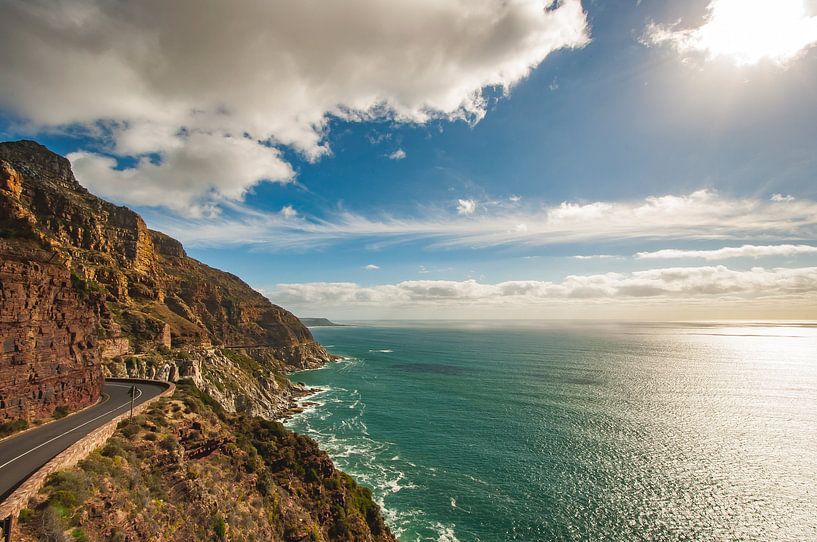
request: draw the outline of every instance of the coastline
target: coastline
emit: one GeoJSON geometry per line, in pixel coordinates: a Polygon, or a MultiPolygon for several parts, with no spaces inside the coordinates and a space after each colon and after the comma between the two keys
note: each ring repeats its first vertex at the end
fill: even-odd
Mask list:
{"type": "MultiPolygon", "coordinates": [[[[345,472],[358,482],[372,490],[373,496],[387,525],[398,539],[408,536],[408,540],[433,540],[441,542],[458,542],[454,524],[427,520],[425,511],[415,506],[408,508],[386,502],[388,498],[404,490],[416,489],[418,485],[407,476],[409,468],[417,468],[416,464],[402,458],[400,452],[393,450],[394,442],[373,439],[362,417],[367,405],[355,387],[339,387],[325,381],[318,385],[311,387],[295,380],[301,372],[311,374],[335,367],[334,362],[318,368],[295,372],[289,375],[293,385],[299,388],[297,397],[293,396],[292,406],[278,420],[289,430],[313,439],[330,457],[337,468],[345,472]],[[334,429],[319,429],[313,424],[318,420],[330,419],[337,415],[344,417],[334,429]],[[417,537],[421,531],[432,534],[433,538],[417,537]]],[[[364,360],[359,357],[341,356],[337,362],[350,363],[350,369],[364,360]]]]}
{"type": "Polygon", "coordinates": [[[328,389],[324,388],[316,387],[311,388],[300,382],[292,382],[292,394],[289,399],[287,409],[274,420],[282,423],[290,419],[297,414],[303,413],[308,408],[319,404],[305,400],[328,389]]]}

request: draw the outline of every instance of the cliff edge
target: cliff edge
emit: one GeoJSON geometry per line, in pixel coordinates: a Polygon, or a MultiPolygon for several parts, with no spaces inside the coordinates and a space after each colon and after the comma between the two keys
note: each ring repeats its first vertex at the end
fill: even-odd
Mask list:
{"type": "Polygon", "coordinates": [[[144,415],[122,424],[114,437],[75,468],[53,474],[43,489],[19,515],[22,540],[266,540],[395,542],[369,492],[337,469],[311,439],[291,433],[271,419],[285,413],[302,390],[288,381],[285,372],[318,366],[333,359],[293,314],[273,304],[234,275],[212,268],[188,256],[180,242],[160,232],[149,230],[138,213],[93,196],[76,181],[68,160],[31,141],[0,143],[0,427],[60,415],[91,403],[99,397],[104,375],[147,377],[180,382],[172,399],[164,398],[144,415]]]}
{"type": "Polygon", "coordinates": [[[5,385],[0,400],[0,420],[44,417],[61,404],[73,410],[97,399],[102,375],[176,379],[188,376],[230,410],[273,417],[287,409],[292,391],[287,382],[271,375],[319,366],[333,358],[313,339],[309,330],[293,314],[272,303],[234,275],[210,267],[188,256],[180,242],[162,233],[148,229],[141,216],[126,207],[114,205],[89,193],[76,179],[67,160],[34,141],[0,142],[0,279],[4,284],[0,325],[3,367],[0,378],[5,385]],[[82,386],[72,385],[79,377],[82,386]]]}

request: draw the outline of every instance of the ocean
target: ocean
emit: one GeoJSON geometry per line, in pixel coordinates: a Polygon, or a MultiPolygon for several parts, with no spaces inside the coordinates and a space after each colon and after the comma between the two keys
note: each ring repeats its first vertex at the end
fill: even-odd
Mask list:
{"type": "Polygon", "coordinates": [[[343,360],[320,369],[295,373],[291,379],[324,389],[307,400],[316,403],[286,422],[290,427],[317,440],[340,467],[372,490],[390,526],[403,542],[423,541],[678,540],[817,540],[817,325],[750,323],[636,324],[584,323],[565,325],[532,322],[357,322],[354,326],[313,328],[314,337],[343,360]]]}

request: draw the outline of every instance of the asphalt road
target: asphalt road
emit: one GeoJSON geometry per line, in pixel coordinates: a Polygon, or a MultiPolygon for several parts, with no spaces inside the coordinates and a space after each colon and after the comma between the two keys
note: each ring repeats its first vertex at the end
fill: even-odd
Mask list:
{"type": "MultiPolygon", "coordinates": [[[[128,411],[130,407],[129,391],[131,384],[119,382],[105,382],[104,391],[110,398],[81,412],[28,431],[0,442],[0,503],[4,500],[25,480],[50,460],[85,435],[117,416],[128,411]]],[[[158,384],[138,383],[137,388],[137,397],[134,404],[138,405],[163,392],[166,388],[158,384]]]]}

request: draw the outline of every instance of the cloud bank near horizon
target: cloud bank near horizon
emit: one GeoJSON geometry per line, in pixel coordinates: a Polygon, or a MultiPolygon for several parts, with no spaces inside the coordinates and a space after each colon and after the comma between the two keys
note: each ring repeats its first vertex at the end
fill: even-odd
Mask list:
{"type": "Polygon", "coordinates": [[[754,258],[776,256],[795,256],[807,254],[817,254],[817,246],[800,244],[796,245],[791,244],[771,245],[747,245],[737,247],[726,247],[710,250],[693,250],[665,249],[649,252],[639,252],[635,255],[635,259],[669,259],[696,258],[708,260],[718,260],[734,258],[754,258]]]}
{"type": "Polygon", "coordinates": [[[757,267],[746,270],[736,270],[721,266],[660,268],[626,273],[611,273],[587,275],[569,275],[559,282],[528,280],[511,281],[489,284],[470,279],[462,281],[416,280],[370,286],[349,282],[328,282],[279,284],[267,295],[273,302],[303,310],[324,310],[341,307],[346,310],[422,308],[432,306],[441,311],[452,308],[507,307],[525,314],[538,306],[557,303],[563,305],[641,303],[645,301],[684,303],[704,302],[716,315],[720,302],[771,300],[791,304],[813,307],[817,296],[817,267],[789,268],[769,268],[757,267]]]}
{"type": "Polygon", "coordinates": [[[538,0],[420,0],[350,0],[340,3],[193,0],[132,2],[19,0],[5,3],[0,25],[0,107],[17,116],[30,132],[80,126],[99,142],[106,155],[91,149],[71,156],[78,178],[92,191],[128,204],[166,207],[189,216],[214,216],[223,200],[238,201],[259,181],[290,182],[294,173],[277,148],[288,146],[313,161],[330,152],[325,137],[331,117],[352,121],[383,119],[422,124],[434,119],[479,121],[487,111],[485,88],[498,88],[507,93],[556,49],[583,47],[589,40],[587,20],[579,0],[548,1],[538,0]],[[240,163],[234,175],[224,172],[215,159],[223,158],[226,164],[240,163]],[[110,156],[135,158],[122,164],[110,156]]]}

